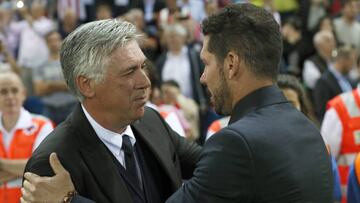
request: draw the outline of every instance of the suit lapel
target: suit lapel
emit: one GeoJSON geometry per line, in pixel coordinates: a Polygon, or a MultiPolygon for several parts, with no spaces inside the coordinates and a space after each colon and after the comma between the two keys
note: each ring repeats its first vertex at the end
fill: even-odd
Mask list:
{"type": "Polygon", "coordinates": [[[116,165],[110,153],[105,146],[101,141],[96,134],[94,130],[86,118],[82,110],[80,105],[78,105],[74,113],[74,122],[77,127],[78,134],[77,135],[81,141],[80,152],[84,161],[91,172],[103,193],[107,196],[110,202],[132,202],[131,197],[129,192],[125,183],[120,175],[116,165]]]}
{"type": "Polygon", "coordinates": [[[133,130],[137,131],[137,134],[143,139],[145,144],[147,144],[149,148],[154,154],[157,159],[166,172],[168,176],[169,176],[175,187],[177,187],[181,185],[181,177],[179,177],[177,173],[174,173],[176,170],[173,163],[172,159],[167,148],[168,146],[162,138],[162,137],[156,134],[160,132],[156,132],[145,123],[144,122],[142,118],[141,120],[131,125],[133,129],[133,130]]]}

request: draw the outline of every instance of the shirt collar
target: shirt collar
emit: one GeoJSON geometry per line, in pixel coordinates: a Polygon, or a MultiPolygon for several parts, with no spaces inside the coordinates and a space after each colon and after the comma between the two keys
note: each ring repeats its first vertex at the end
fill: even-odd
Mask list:
{"type": "Polygon", "coordinates": [[[289,103],[289,102],[282,93],[282,91],[274,85],[270,85],[272,86],[268,86],[260,88],[252,92],[240,100],[235,106],[232,113],[230,118],[229,125],[235,122],[243,117],[250,112],[263,107],[266,106],[278,103],[289,103]]]}
{"type": "MultiPolygon", "coordinates": [[[[16,129],[24,129],[28,128],[32,126],[32,121],[31,123],[32,118],[30,113],[22,107],[20,111],[19,119],[18,120],[15,126],[11,131],[15,130],[16,129]]],[[[0,112],[0,127],[1,131],[6,131],[3,125],[2,120],[2,115],[0,112]]]]}
{"type": "Polygon", "coordinates": [[[115,152],[119,156],[122,145],[122,141],[123,135],[128,135],[133,146],[135,145],[136,139],[130,125],[127,126],[124,132],[120,134],[107,129],[103,127],[98,123],[95,120],[87,111],[83,105],[81,103],[81,106],[83,110],[86,117],[93,128],[95,132],[102,142],[108,147],[110,151],[115,152]]]}

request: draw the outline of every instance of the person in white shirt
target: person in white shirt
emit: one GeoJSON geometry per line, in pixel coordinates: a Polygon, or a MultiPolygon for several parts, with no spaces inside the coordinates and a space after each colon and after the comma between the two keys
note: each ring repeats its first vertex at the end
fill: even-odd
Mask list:
{"type": "Polygon", "coordinates": [[[331,62],[333,52],[336,47],[336,42],[333,34],[329,31],[321,31],[316,33],[313,40],[317,53],[306,60],[305,60],[304,64],[303,75],[303,79],[307,88],[311,90],[314,88],[317,81],[321,76],[324,71],[328,69],[328,67],[331,62]]]}

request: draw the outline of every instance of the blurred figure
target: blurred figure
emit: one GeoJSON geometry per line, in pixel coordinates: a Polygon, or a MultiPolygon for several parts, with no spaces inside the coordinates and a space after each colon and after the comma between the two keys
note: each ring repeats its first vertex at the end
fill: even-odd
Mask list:
{"type": "Polygon", "coordinates": [[[64,38],[69,34],[76,29],[79,24],[79,20],[74,11],[70,9],[69,9],[64,12],[64,16],[63,20],[60,24],[60,28],[59,31],[62,37],[63,38],[64,38]]]}
{"type": "Polygon", "coordinates": [[[313,91],[314,105],[315,112],[317,117],[319,121],[322,121],[324,115],[326,110],[326,105],[328,101],[339,94],[344,92],[351,91],[353,87],[352,84],[348,78],[349,73],[356,63],[356,56],[355,52],[353,48],[349,46],[343,46],[338,48],[334,54],[334,63],[329,66],[328,68],[317,81],[313,91]]]}
{"type": "Polygon", "coordinates": [[[205,12],[207,16],[209,16],[217,12],[219,9],[218,1],[216,0],[206,0],[205,3],[205,12]]]}
{"type": "Polygon", "coordinates": [[[4,42],[0,39],[0,72],[12,71],[20,75],[21,73],[21,69],[17,64],[16,60],[15,59],[12,55],[7,49],[4,42]]]}
{"type": "Polygon", "coordinates": [[[69,10],[73,12],[78,19],[83,22],[84,21],[86,20],[87,16],[85,7],[88,0],[57,0],[53,2],[57,2],[57,12],[58,18],[60,21],[61,22],[65,21],[66,15],[66,14],[69,10]]]}
{"type": "Polygon", "coordinates": [[[178,83],[173,80],[169,80],[162,83],[161,88],[162,95],[164,104],[172,105],[179,108],[183,113],[185,117],[186,121],[188,121],[190,125],[190,127],[186,132],[186,137],[190,140],[196,141],[199,137],[199,108],[195,101],[191,99],[184,96],[181,92],[178,83]]]}
{"type": "Polygon", "coordinates": [[[200,23],[206,17],[205,6],[205,4],[203,0],[181,0],[179,1],[178,2],[178,6],[179,4],[183,11],[184,9],[183,13],[188,13],[192,20],[193,19],[195,22],[200,23]]]}
{"type": "Polygon", "coordinates": [[[0,203],[19,203],[21,194],[20,190],[22,183],[22,177],[26,162],[33,152],[41,142],[53,129],[52,123],[47,118],[37,115],[31,114],[22,107],[26,95],[24,87],[19,76],[11,72],[4,73],[0,73],[0,116],[1,120],[0,125],[0,135],[1,139],[0,146],[0,180],[1,184],[0,189],[0,203]]]}
{"type": "Polygon", "coordinates": [[[111,19],[112,17],[112,10],[110,5],[105,3],[101,3],[103,4],[98,4],[96,7],[96,20],[98,20],[111,19]]]}
{"type": "Polygon", "coordinates": [[[158,57],[160,54],[160,46],[158,36],[158,31],[152,27],[146,25],[146,24],[142,10],[138,9],[131,9],[130,11],[126,13],[123,17],[123,19],[130,22],[135,25],[139,33],[140,33],[144,36],[144,40],[142,44],[141,43],[141,47],[144,53],[151,61],[155,61],[158,57]]]}
{"type": "Polygon", "coordinates": [[[43,65],[35,69],[34,77],[34,86],[35,94],[40,97],[43,104],[43,114],[51,119],[56,125],[65,120],[72,110],[77,102],[77,99],[71,94],[66,85],[62,71],[60,60],[60,48],[62,40],[60,34],[56,31],[52,31],[46,35],[45,39],[50,53],[47,62],[43,65]]]}
{"type": "MultiPolygon", "coordinates": [[[[327,105],[328,108],[326,112],[322,123],[321,132],[325,142],[329,145],[333,156],[337,159],[343,191],[343,195],[346,196],[346,189],[349,171],[349,166],[354,163],[356,154],[360,152],[360,82],[356,89],[341,94],[330,100],[327,105]]],[[[360,72],[360,57],[357,60],[357,67],[360,72]]]]}
{"type": "Polygon", "coordinates": [[[332,54],[336,47],[336,43],[333,34],[329,31],[321,31],[316,33],[313,39],[313,42],[316,49],[316,54],[305,60],[304,65],[303,74],[302,72],[304,82],[307,88],[313,90],[317,81],[321,76],[328,68],[331,62],[332,58],[332,54]]]}
{"type": "Polygon", "coordinates": [[[349,174],[348,182],[347,199],[347,203],[359,203],[360,201],[360,153],[357,155],[353,165],[351,166],[349,174]]]}
{"type": "Polygon", "coordinates": [[[196,51],[186,45],[186,40],[187,32],[185,28],[179,24],[174,24],[166,27],[164,34],[164,36],[168,50],[162,54],[159,58],[157,62],[157,66],[161,82],[162,81],[171,80],[175,80],[179,84],[182,94],[187,97],[195,100],[201,108],[202,105],[206,107],[206,100],[204,90],[199,81],[200,75],[203,69],[202,64],[200,60],[199,55],[196,51]]]}
{"type": "Polygon", "coordinates": [[[144,69],[146,74],[150,81],[151,85],[148,92],[148,100],[146,104],[146,106],[150,107],[159,112],[160,114],[172,129],[182,137],[186,137],[185,131],[179,118],[175,112],[165,111],[164,109],[160,109],[159,106],[161,102],[160,89],[159,85],[158,76],[154,65],[150,60],[146,60],[146,68],[144,69]]]}
{"type": "Polygon", "coordinates": [[[54,25],[52,21],[45,16],[45,8],[42,2],[38,1],[34,1],[31,5],[30,12],[25,7],[21,9],[21,13],[23,17],[27,23],[27,27],[22,32],[20,38],[18,61],[19,66],[29,68],[34,68],[44,64],[48,57],[48,51],[44,37],[47,33],[54,29],[54,25]]]}
{"type": "Polygon", "coordinates": [[[318,126],[318,122],[315,117],[313,110],[310,104],[309,99],[302,85],[299,80],[295,77],[290,75],[282,74],[278,76],[277,86],[282,90],[282,91],[287,100],[291,102],[295,108],[302,112],[308,118],[316,125],[318,126]]]}
{"type": "Polygon", "coordinates": [[[8,51],[13,57],[17,57],[17,51],[19,43],[21,31],[27,27],[27,23],[24,21],[20,22],[20,23],[15,21],[13,17],[15,13],[13,10],[12,4],[10,2],[4,1],[0,4],[0,37],[3,43],[8,51]]]}
{"type": "Polygon", "coordinates": [[[356,19],[357,14],[356,1],[352,0],[345,0],[343,5],[341,17],[335,19],[334,21],[334,25],[337,38],[341,44],[346,45],[350,45],[355,46],[358,51],[360,51],[360,24],[356,19]]]}
{"type": "Polygon", "coordinates": [[[283,73],[290,73],[299,76],[301,76],[303,64],[306,58],[313,54],[313,50],[311,41],[306,38],[306,36],[302,34],[302,23],[300,19],[296,17],[292,17],[287,19],[284,24],[281,30],[283,38],[283,59],[285,66],[280,71],[283,73]]]}

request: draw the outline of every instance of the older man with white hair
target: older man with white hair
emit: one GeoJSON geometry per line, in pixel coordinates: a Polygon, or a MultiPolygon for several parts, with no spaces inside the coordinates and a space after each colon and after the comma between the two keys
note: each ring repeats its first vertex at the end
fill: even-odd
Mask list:
{"type": "Polygon", "coordinates": [[[311,90],[314,88],[317,81],[321,76],[324,71],[328,69],[329,63],[331,62],[333,50],[336,48],[336,44],[334,36],[330,31],[321,31],[316,33],[313,39],[314,44],[317,52],[312,56],[305,60],[304,64],[303,75],[303,79],[307,87],[311,90]]]}

